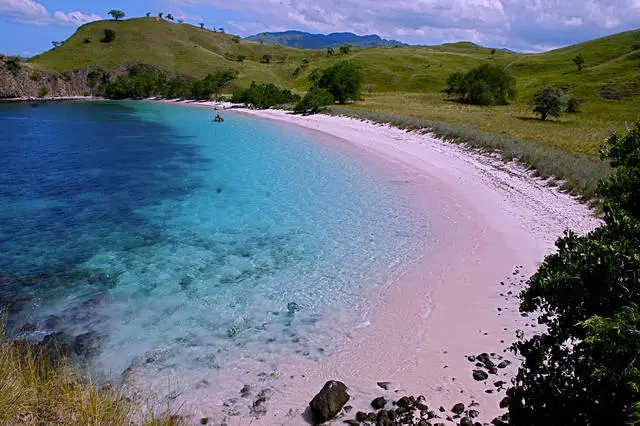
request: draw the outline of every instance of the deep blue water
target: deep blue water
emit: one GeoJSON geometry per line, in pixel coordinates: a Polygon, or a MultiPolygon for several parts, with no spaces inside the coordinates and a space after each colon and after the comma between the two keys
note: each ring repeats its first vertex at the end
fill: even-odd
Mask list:
{"type": "Polygon", "coordinates": [[[136,102],[93,102],[83,103],[0,105],[0,301],[10,308],[10,328],[15,334],[27,321],[39,327],[32,339],[60,330],[75,334],[96,330],[102,337],[100,351],[90,362],[106,376],[117,376],[130,365],[143,372],[150,369],[200,380],[203,376],[268,363],[272,365],[293,355],[319,361],[333,350],[337,336],[366,322],[368,301],[381,292],[420,252],[429,232],[422,219],[415,218],[401,190],[370,167],[320,142],[311,133],[235,114],[226,114],[225,124],[211,123],[211,110],[136,102]]]}

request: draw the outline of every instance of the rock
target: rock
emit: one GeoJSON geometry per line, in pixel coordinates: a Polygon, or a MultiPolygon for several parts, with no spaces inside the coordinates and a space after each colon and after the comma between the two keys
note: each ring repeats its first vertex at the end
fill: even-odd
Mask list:
{"type": "Polygon", "coordinates": [[[506,383],[503,381],[496,381],[495,383],[494,381],[494,386],[499,388],[503,387],[506,383]]]}
{"type": "Polygon", "coordinates": [[[298,304],[294,302],[291,302],[287,304],[287,309],[289,314],[292,315],[296,312],[301,310],[298,304]]]}
{"type": "Polygon", "coordinates": [[[383,409],[385,406],[387,402],[385,398],[383,397],[379,397],[372,400],[371,405],[374,409],[383,409]]]}
{"type": "Polygon", "coordinates": [[[200,423],[201,425],[205,425],[208,424],[209,419],[207,418],[209,417],[204,417],[200,419],[200,423]]]}
{"type": "Polygon", "coordinates": [[[98,355],[102,342],[103,338],[100,334],[94,331],[93,331],[76,336],[74,341],[73,348],[74,352],[78,355],[84,358],[90,358],[98,355]]]}
{"type": "Polygon", "coordinates": [[[500,401],[499,406],[501,408],[506,408],[508,407],[510,398],[507,396],[506,396],[500,401]]]}
{"type": "Polygon", "coordinates": [[[497,368],[502,369],[503,369],[510,365],[512,363],[508,360],[502,360],[497,366],[497,368]]]}
{"type": "Polygon", "coordinates": [[[73,352],[73,348],[74,340],[72,336],[63,332],[58,332],[46,336],[39,345],[39,348],[45,356],[47,356],[50,363],[57,364],[71,356],[73,352]]]}
{"type": "Polygon", "coordinates": [[[442,406],[440,406],[439,409],[440,412],[444,412],[446,411],[444,407],[442,406]]]}
{"type": "Polygon", "coordinates": [[[385,390],[389,390],[389,388],[391,384],[390,382],[377,382],[377,386],[385,390]]]}
{"type": "Polygon", "coordinates": [[[409,408],[412,404],[411,400],[406,396],[401,397],[396,403],[397,406],[403,408],[409,408]]]}
{"type": "Polygon", "coordinates": [[[462,426],[473,426],[473,424],[472,420],[467,417],[463,417],[460,422],[459,425],[462,426]]]}
{"type": "Polygon", "coordinates": [[[24,325],[23,326],[20,331],[23,333],[32,333],[38,331],[38,327],[36,324],[28,323],[24,325]]]}
{"type": "Polygon", "coordinates": [[[322,423],[336,416],[350,398],[345,384],[338,381],[327,381],[321,390],[312,400],[309,404],[316,420],[322,423]]]}
{"type": "Polygon", "coordinates": [[[476,359],[475,356],[468,356],[467,358],[469,362],[475,362],[476,359]]]}
{"type": "Polygon", "coordinates": [[[462,414],[465,410],[465,405],[462,403],[457,403],[452,407],[451,411],[456,414],[462,414]]]}
{"type": "Polygon", "coordinates": [[[483,381],[487,379],[488,378],[488,374],[485,372],[481,370],[473,370],[473,376],[474,380],[479,381],[483,381]]]}
{"type": "Polygon", "coordinates": [[[242,397],[246,397],[249,395],[250,391],[250,386],[245,384],[241,390],[240,391],[242,397]]]}
{"type": "Polygon", "coordinates": [[[370,421],[375,422],[377,420],[377,416],[376,413],[372,412],[371,412],[367,414],[367,420],[370,421]]]}
{"type": "Polygon", "coordinates": [[[480,414],[479,411],[475,410],[469,410],[468,412],[468,416],[471,418],[477,418],[479,415],[480,414]]]}
{"type": "Polygon", "coordinates": [[[346,406],[343,407],[343,408],[345,412],[345,413],[349,413],[353,408],[352,406],[348,405],[346,406]]]}
{"type": "Polygon", "coordinates": [[[360,424],[360,422],[356,420],[352,420],[352,419],[350,420],[344,420],[344,423],[353,426],[359,426],[360,424]]]}
{"type": "Polygon", "coordinates": [[[359,412],[356,413],[356,420],[360,422],[364,422],[365,421],[368,419],[367,413],[359,411],[359,412]]]}

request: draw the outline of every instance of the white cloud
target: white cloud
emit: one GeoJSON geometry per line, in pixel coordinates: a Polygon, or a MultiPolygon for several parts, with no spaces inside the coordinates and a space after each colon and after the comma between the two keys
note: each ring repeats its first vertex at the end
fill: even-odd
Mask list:
{"type": "Polygon", "coordinates": [[[93,14],[87,14],[77,11],[67,12],[57,11],[52,14],[41,4],[33,0],[0,0],[0,16],[4,16],[16,22],[35,25],[47,25],[76,26],[97,20],[102,19],[99,15],[93,14]]]}
{"type": "Polygon", "coordinates": [[[198,7],[209,6],[221,10],[229,10],[241,15],[242,19],[235,19],[227,24],[244,35],[273,28],[297,29],[318,32],[352,31],[359,34],[374,33],[387,38],[400,37],[404,41],[416,43],[435,43],[454,40],[469,40],[484,44],[492,44],[526,50],[536,50],[541,46],[555,46],[564,45],[618,31],[635,28],[640,20],[640,0],[634,0],[279,0],[171,0],[167,0],[171,4],[189,10],[198,10],[198,7]]]}

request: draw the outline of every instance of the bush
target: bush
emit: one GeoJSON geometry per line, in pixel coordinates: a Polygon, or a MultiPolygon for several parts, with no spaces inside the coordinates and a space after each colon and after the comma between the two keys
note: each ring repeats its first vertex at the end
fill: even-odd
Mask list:
{"type": "Polygon", "coordinates": [[[547,87],[534,94],[534,105],[533,112],[539,114],[542,120],[546,120],[548,116],[558,117],[562,113],[564,104],[567,104],[567,96],[565,92],[560,89],[552,87],[547,87]]]}
{"type": "Polygon", "coordinates": [[[579,108],[580,106],[585,104],[586,103],[584,100],[572,97],[570,97],[567,101],[566,105],[565,112],[570,113],[575,113],[579,112],[579,108]]]}
{"type": "Polygon", "coordinates": [[[261,59],[260,63],[267,63],[267,64],[271,62],[272,58],[272,56],[268,54],[265,54],[261,59]]]}
{"type": "Polygon", "coordinates": [[[46,97],[49,93],[49,89],[48,88],[43,86],[43,87],[40,88],[38,92],[38,97],[42,98],[46,97]]]}
{"type": "Polygon", "coordinates": [[[447,81],[448,87],[442,91],[450,95],[457,95],[460,102],[481,105],[503,105],[507,104],[509,99],[513,99],[516,94],[515,88],[516,84],[515,79],[506,71],[501,67],[488,64],[484,64],[471,70],[467,73],[457,72],[450,75],[447,81]]]}
{"type": "Polygon", "coordinates": [[[339,103],[343,104],[350,100],[356,101],[360,99],[361,89],[363,82],[363,75],[359,68],[351,61],[340,61],[324,70],[314,70],[309,77],[315,87],[325,89],[332,94],[339,103]]]}
{"type": "Polygon", "coordinates": [[[20,71],[22,66],[22,62],[20,57],[18,56],[9,56],[6,61],[6,65],[9,72],[10,71],[14,76],[17,75],[20,71]]]}
{"type": "Polygon", "coordinates": [[[201,80],[194,83],[192,90],[192,97],[195,99],[210,99],[212,95],[219,96],[221,90],[237,77],[238,72],[234,70],[217,71],[215,74],[210,74],[201,80]]]}
{"type": "Polygon", "coordinates": [[[310,90],[298,104],[294,107],[294,112],[299,113],[316,113],[328,105],[332,105],[335,101],[334,96],[328,91],[324,89],[313,87],[310,90]]]}
{"type": "Polygon", "coordinates": [[[109,43],[115,40],[116,34],[116,32],[114,30],[110,29],[104,29],[104,36],[100,41],[103,43],[109,43]]]}
{"type": "Polygon", "coordinates": [[[241,103],[250,104],[259,109],[264,109],[272,107],[276,105],[283,105],[289,103],[295,103],[300,101],[300,97],[294,94],[289,90],[280,88],[271,83],[267,84],[257,84],[252,81],[250,88],[243,90],[236,90],[231,98],[231,102],[236,103],[241,103]]]}
{"type": "Polygon", "coordinates": [[[563,425],[611,425],[636,424],[640,417],[640,367],[637,363],[640,346],[640,215],[640,121],[624,136],[611,135],[602,154],[615,168],[614,173],[599,186],[599,194],[604,197],[604,224],[586,236],[578,236],[570,232],[556,242],[557,252],[546,257],[543,264],[531,279],[521,297],[521,311],[539,314],[538,322],[545,327],[545,332],[514,344],[514,348],[524,359],[512,387],[507,391],[510,425],[552,424],[563,425]]]}

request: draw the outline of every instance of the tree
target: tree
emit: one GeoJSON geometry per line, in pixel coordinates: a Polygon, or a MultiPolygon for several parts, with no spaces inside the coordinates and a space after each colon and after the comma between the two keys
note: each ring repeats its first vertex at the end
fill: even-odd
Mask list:
{"type": "Polygon", "coordinates": [[[585,60],[582,54],[578,54],[577,56],[572,59],[573,63],[576,65],[577,65],[579,73],[581,71],[585,62],[585,60]]]}
{"type": "Polygon", "coordinates": [[[246,59],[246,55],[238,55],[237,57],[237,61],[241,63],[246,59]]]}
{"type": "Polygon", "coordinates": [[[152,12],[148,12],[144,15],[147,17],[150,17],[151,13],[152,12]]]}
{"type": "Polygon", "coordinates": [[[117,21],[125,17],[125,13],[123,11],[115,9],[113,9],[108,12],[109,16],[110,15],[117,21]]]}
{"type": "Polygon", "coordinates": [[[9,72],[10,71],[14,76],[18,75],[22,67],[22,61],[20,57],[18,56],[9,56],[6,60],[6,66],[9,72]]]}
{"type": "Polygon", "coordinates": [[[328,90],[315,87],[312,87],[300,102],[294,107],[294,112],[304,114],[313,113],[317,113],[328,105],[332,105],[335,101],[334,97],[328,90]]]}
{"type": "Polygon", "coordinates": [[[166,19],[173,21],[174,21],[175,18],[174,17],[170,12],[168,15],[167,13],[166,19]]]}
{"type": "Polygon", "coordinates": [[[352,62],[344,60],[337,63],[324,70],[320,74],[313,75],[316,71],[312,72],[312,76],[316,78],[315,86],[329,91],[340,104],[343,104],[350,100],[356,101],[360,99],[360,93],[363,82],[363,75],[359,68],[352,62]]]}
{"type": "Polygon", "coordinates": [[[328,47],[327,49],[327,53],[329,56],[333,56],[335,53],[335,49],[332,47],[328,47]]]}
{"type": "Polygon", "coordinates": [[[601,152],[602,158],[609,161],[614,168],[612,175],[600,183],[598,191],[604,202],[603,225],[583,237],[568,232],[556,242],[557,252],[547,256],[535,275],[530,278],[521,296],[520,311],[538,314],[538,322],[543,325],[545,331],[514,344],[514,348],[524,359],[511,388],[507,390],[510,425],[637,425],[640,418],[640,368],[638,356],[640,352],[640,195],[640,121],[623,136],[612,135],[601,152]]]}
{"type": "Polygon", "coordinates": [[[562,113],[564,105],[567,103],[567,96],[565,92],[557,88],[551,87],[546,87],[543,89],[535,93],[533,98],[534,104],[533,112],[540,115],[541,120],[546,120],[548,116],[557,117],[562,113]]]}
{"type": "Polygon", "coordinates": [[[277,105],[282,105],[290,103],[296,103],[300,101],[300,97],[294,94],[289,90],[280,88],[271,83],[265,84],[257,84],[253,81],[251,85],[248,89],[234,91],[231,102],[249,104],[258,109],[265,109],[277,105]]]}
{"type": "Polygon", "coordinates": [[[222,27],[218,29],[219,32],[224,33],[224,27],[223,29],[222,27]]]}
{"type": "Polygon", "coordinates": [[[450,75],[447,81],[447,87],[442,92],[452,95],[457,95],[459,101],[472,104],[481,105],[503,105],[508,103],[508,100],[514,98],[516,94],[515,86],[516,84],[515,79],[506,71],[501,67],[489,64],[485,64],[472,69],[467,73],[457,72],[450,75]]]}
{"type": "Polygon", "coordinates": [[[269,54],[264,54],[266,55],[263,55],[260,62],[262,63],[266,63],[267,64],[271,62],[272,58],[273,57],[269,54]]]}
{"type": "Polygon", "coordinates": [[[112,29],[107,29],[104,29],[104,36],[100,41],[104,43],[108,43],[112,42],[115,38],[116,36],[116,32],[112,29]]]}
{"type": "Polygon", "coordinates": [[[491,55],[492,59],[494,57],[496,53],[496,49],[494,48],[492,48],[491,51],[491,55]]]}
{"type": "Polygon", "coordinates": [[[230,70],[219,71],[214,74],[210,74],[198,82],[194,83],[192,91],[193,98],[198,99],[210,99],[212,95],[219,96],[222,88],[226,86],[236,78],[239,72],[230,69],[230,70]]]}
{"type": "Polygon", "coordinates": [[[57,41],[53,41],[51,42],[54,48],[56,48],[62,45],[63,43],[64,42],[57,41]]]}
{"type": "Polygon", "coordinates": [[[565,111],[565,112],[570,113],[575,113],[579,112],[579,107],[587,102],[579,98],[571,97],[567,100],[565,111]]]}
{"type": "Polygon", "coordinates": [[[349,54],[352,48],[352,44],[347,43],[340,46],[339,51],[341,54],[345,55],[349,54]]]}
{"type": "Polygon", "coordinates": [[[204,29],[205,25],[204,23],[199,23],[200,28],[203,29],[204,29]]]}
{"type": "Polygon", "coordinates": [[[162,19],[164,15],[164,12],[159,12],[158,15],[159,18],[162,19]]]}

